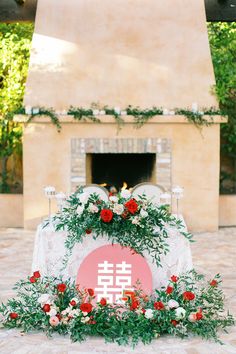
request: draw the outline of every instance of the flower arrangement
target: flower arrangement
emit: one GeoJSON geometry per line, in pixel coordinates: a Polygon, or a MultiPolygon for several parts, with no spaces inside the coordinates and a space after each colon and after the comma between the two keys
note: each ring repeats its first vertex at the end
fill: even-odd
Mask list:
{"type": "Polygon", "coordinates": [[[172,275],[167,286],[155,291],[150,295],[144,293],[139,282],[134,286],[132,291],[125,290],[123,295],[117,303],[109,304],[104,297],[97,303],[93,289],[81,289],[69,280],[64,281],[50,277],[41,278],[40,273],[36,272],[25,280],[21,280],[16,284],[17,298],[10,299],[7,303],[0,306],[0,323],[3,328],[19,328],[26,332],[33,330],[41,330],[50,335],[55,332],[64,335],[68,333],[73,341],[82,341],[89,335],[96,335],[103,336],[106,342],[115,342],[119,344],[130,344],[135,345],[140,341],[146,344],[163,334],[170,334],[182,337],[186,337],[190,334],[198,335],[207,339],[213,339],[219,342],[217,331],[221,329],[225,330],[229,326],[234,325],[234,319],[229,313],[225,314],[223,300],[224,296],[220,287],[221,280],[218,273],[211,281],[205,282],[204,277],[193,270],[180,276],[172,275]]]}
{"type": "Polygon", "coordinates": [[[186,231],[181,222],[168,212],[168,207],[164,205],[158,207],[142,196],[137,200],[133,198],[129,190],[124,190],[116,196],[110,195],[108,202],[102,201],[96,193],[90,195],[83,191],[82,187],[69,197],[63,210],[54,217],[55,227],[57,231],[62,230],[67,230],[67,237],[65,243],[67,254],[64,261],[65,264],[76,242],[80,242],[89,235],[95,239],[99,236],[106,235],[112,243],[117,243],[123,246],[130,247],[133,251],[143,255],[146,250],[152,257],[157,266],[161,266],[161,255],[169,252],[167,241],[169,229],[173,227],[179,230],[182,235],[190,240],[192,235],[186,231]]]}

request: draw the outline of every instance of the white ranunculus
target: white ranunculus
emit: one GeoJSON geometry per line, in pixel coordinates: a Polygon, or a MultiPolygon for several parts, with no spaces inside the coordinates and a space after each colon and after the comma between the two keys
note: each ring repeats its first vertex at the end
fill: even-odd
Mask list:
{"type": "Polygon", "coordinates": [[[148,216],[148,212],[143,209],[141,209],[140,212],[141,217],[146,218],[148,216]]]}
{"type": "Polygon", "coordinates": [[[49,312],[47,314],[51,317],[56,316],[57,312],[57,311],[55,308],[51,308],[49,312]]]}
{"type": "Polygon", "coordinates": [[[67,308],[61,312],[62,316],[66,316],[71,310],[71,308],[67,307],[69,308],[67,308]]]}
{"type": "Polygon", "coordinates": [[[168,305],[170,309],[178,308],[179,307],[179,303],[176,301],[172,299],[171,298],[168,302],[168,305]]]}
{"type": "Polygon", "coordinates": [[[90,203],[88,207],[88,210],[92,213],[97,213],[99,210],[97,206],[95,204],[91,203],[90,203]]]}
{"type": "Polygon", "coordinates": [[[46,303],[50,304],[51,302],[51,295],[49,294],[42,294],[38,299],[37,301],[41,304],[41,306],[45,305],[46,303]]]}
{"type": "Polygon", "coordinates": [[[114,213],[120,215],[124,212],[124,206],[121,204],[115,204],[113,208],[114,213]]]}
{"type": "Polygon", "coordinates": [[[87,323],[90,319],[91,318],[87,316],[82,318],[81,319],[82,324],[83,323],[87,323]]]}
{"type": "Polygon", "coordinates": [[[176,320],[180,320],[184,318],[186,314],[186,310],[184,308],[180,307],[179,307],[175,310],[175,314],[176,320]]]}
{"type": "Polygon", "coordinates": [[[145,314],[144,316],[148,319],[152,319],[153,317],[153,310],[151,309],[146,309],[145,314]]]}
{"type": "Polygon", "coordinates": [[[131,192],[129,190],[125,189],[126,190],[122,190],[121,193],[121,197],[125,199],[129,199],[131,196],[131,192]]]}
{"type": "Polygon", "coordinates": [[[79,315],[80,314],[80,310],[78,309],[74,309],[72,310],[68,313],[69,317],[72,317],[73,318],[79,315]]]}
{"type": "Polygon", "coordinates": [[[86,204],[88,200],[90,195],[88,193],[84,192],[80,194],[79,193],[78,197],[80,201],[82,204],[86,204]]]}
{"type": "Polygon", "coordinates": [[[118,203],[118,197],[114,196],[110,196],[109,199],[111,202],[118,203]]]}
{"type": "Polygon", "coordinates": [[[139,224],[139,220],[140,221],[138,216],[135,216],[132,220],[132,224],[137,225],[139,224]]]}
{"type": "Polygon", "coordinates": [[[77,214],[80,216],[83,212],[84,210],[84,206],[80,206],[80,204],[77,208],[77,214]]]}

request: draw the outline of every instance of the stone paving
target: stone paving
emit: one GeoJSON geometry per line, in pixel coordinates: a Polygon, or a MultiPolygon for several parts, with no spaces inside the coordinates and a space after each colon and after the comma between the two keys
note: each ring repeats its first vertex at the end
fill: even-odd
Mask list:
{"type": "MultiPolygon", "coordinates": [[[[71,343],[69,338],[56,336],[49,340],[44,334],[40,333],[25,334],[15,330],[0,329],[0,354],[54,354],[97,353],[101,354],[106,353],[115,353],[120,354],[129,353],[140,354],[138,353],[179,354],[221,354],[236,353],[236,328],[231,328],[228,335],[222,333],[221,338],[225,345],[220,345],[210,341],[205,341],[198,338],[194,338],[182,340],[168,336],[163,337],[154,341],[150,345],[146,346],[139,344],[134,350],[128,347],[120,347],[115,344],[105,344],[102,338],[89,338],[85,343],[71,343]]],[[[224,228],[215,233],[204,233],[195,235],[196,242],[192,244],[193,261],[196,269],[201,272],[211,277],[218,272],[222,274],[223,280],[223,289],[226,295],[226,304],[232,313],[236,318],[236,269],[235,265],[236,261],[236,228],[224,228]]],[[[27,276],[30,271],[34,236],[34,232],[25,231],[21,229],[5,229],[0,231],[0,301],[6,301],[6,299],[14,295],[12,287],[16,281],[27,276]]]]}

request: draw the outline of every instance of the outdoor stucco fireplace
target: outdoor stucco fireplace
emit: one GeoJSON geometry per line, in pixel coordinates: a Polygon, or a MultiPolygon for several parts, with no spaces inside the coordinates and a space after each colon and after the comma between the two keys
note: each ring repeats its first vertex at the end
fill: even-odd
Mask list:
{"type": "MultiPolygon", "coordinates": [[[[204,6],[202,1],[188,0],[188,7],[184,0],[176,0],[173,8],[173,0],[149,0],[132,1],[122,0],[91,0],[88,5],[86,1],[72,0],[38,0],[36,19],[24,103],[26,108],[52,107],[58,115],[62,128],[59,134],[49,117],[45,116],[36,117],[25,127],[23,140],[24,224],[25,228],[34,228],[47,213],[47,203],[43,194],[43,186],[54,185],[58,191],[62,191],[68,194],[75,190],[76,186],[94,182],[105,183],[106,173],[115,173],[107,171],[98,171],[104,174],[99,175],[94,172],[95,164],[101,164],[103,170],[109,158],[108,153],[119,168],[120,179],[127,178],[123,173],[125,168],[121,162],[133,155],[137,161],[142,158],[143,171],[133,164],[133,169],[137,171],[137,180],[131,179],[131,184],[141,181],[145,177],[169,190],[176,185],[184,187],[184,198],[180,208],[191,231],[215,231],[218,227],[219,185],[219,150],[221,117],[214,116],[210,127],[202,126],[200,130],[183,116],[173,112],[177,107],[182,110],[218,106],[211,89],[215,82],[209,47],[204,6]],[[164,115],[151,117],[140,129],[134,128],[132,116],[126,115],[129,105],[142,109],[163,108],[164,115]],[[99,109],[93,118],[101,121],[93,123],[87,119],[77,120],[67,113],[71,106],[87,110],[92,107],[92,103],[97,103],[99,109]],[[104,111],[105,106],[111,108],[119,107],[123,111],[121,128],[117,135],[117,123],[114,118],[104,111]],[[150,157],[149,166],[145,171],[145,163],[150,157]]],[[[23,123],[28,119],[27,115],[17,119],[23,123]]]]}

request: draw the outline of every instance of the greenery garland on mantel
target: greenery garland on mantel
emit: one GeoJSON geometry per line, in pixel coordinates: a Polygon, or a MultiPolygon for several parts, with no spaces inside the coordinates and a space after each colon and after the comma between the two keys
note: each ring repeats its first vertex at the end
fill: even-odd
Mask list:
{"type": "MultiPolygon", "coordinates": [[[[119,128],[125,123],[124,116],[133,116],[134,125],[137,129],[141,127],[155,116],[172,116],[181,115],[185,116],[188,121],[198,127],[210,125],[212,122],[203,117],[206,115],[211,117],[217,115],[224,116],[224,113],[218,109],[212,107],[208,108],[203,108],[197,111],[180,108],[176,108],[172,110],[168,110],[161,108],[155,107],[144,109],[138,107],[134,107],[130,105],[124,109],[116,108],[111,108],[107,106],[101,107],[92,103],[91,108],[75,107],[71,106],[68,111],[64,111],[59,114],[52,108],[46,108],[42,107],[32,108],[29,119],[26,123],[30,123],[36,116],[48,116],[59,132],[61,130],[60,115],[68,115],[73,116],[76,121],[91,121],[95,123],[100,123],[99,115],[108,115],[113,117],[119,128]]],[[[27,114],[26,109],[22,108],[15,113],[18,114],[27,114]]]]}

